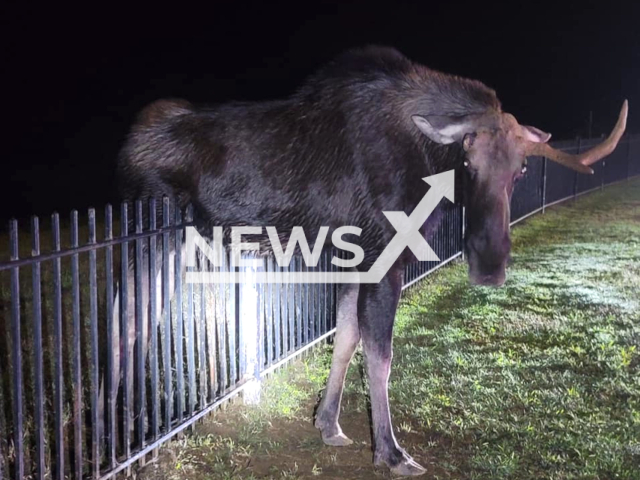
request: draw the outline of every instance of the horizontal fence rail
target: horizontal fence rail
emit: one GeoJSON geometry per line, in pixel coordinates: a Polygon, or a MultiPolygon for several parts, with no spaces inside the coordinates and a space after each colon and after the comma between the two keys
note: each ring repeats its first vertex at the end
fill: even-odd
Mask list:
{"type": "MultiPolygon", "coordinates": [[[[0,478],[103,479],[115,476],[240,391],[249,399],[262,378],[297,355],[331,336],[335,331],[337,287],[330,277],[339,270],[330,259],[344,254],[331,249],[323,252],[316,267],[309,267],[296,255],[288,267],[281,267],[270,257],[256,257],[251,265],[241,268],[241,284],[195,284],[184,281],[187,259],[182,247],[185,229],[193,224],[191,209],[179,210],[167,198],[123,204],[116,212],[108,205],[103,211],[89,210],[85,218],[75,211],[65,220],[55,213],[47,223],[34,217],[28,229],[22,230],[15,220],[10,223],[7,238],[0,247],[0,417],[0,478]],[[300,284],[256,283],[255,273],[314,272],[326,275],[326,283],[300,284]]],[[[515,188],[511,205],[511,220],[513,224],[549,206],[640,174],[640,136],[625,136],[615,152],[594,167],[594,175],[581,175],[544,158],[529,158],[526,175],[515,188]]],[[[440,260],[411,263],[404,271],[404,289],[412,286],[434,270],[463,254],[465,212],[460,202],[453,204],[443,200],[429,222],[428,241],[440,260]]],[[[589,148],[601,139],[554,142],[554,146],[575,154],[589,148]]],[[[211,260],[199,255],[197,271],[214,271],[211,260]]],[[[232,264],[228,251],[221,250],[219,261],[226,269],[232,264]]]]}

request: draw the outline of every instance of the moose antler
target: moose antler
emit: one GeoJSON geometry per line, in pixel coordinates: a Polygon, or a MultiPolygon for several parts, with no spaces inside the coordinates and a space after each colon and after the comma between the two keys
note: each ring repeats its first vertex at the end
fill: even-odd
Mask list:
{"type": "Polygon", "coordinates": [[[552,147],[546,143],[527,142],[526,151],[526,156],[543,156],[549,159],[581,173],[593,174],[594,172],[589,166],[610,154],[616,147],[625,130],[628,111],[628,102],[626,99],[622,106],[617,123],[608,138],[601,143],[586,151],[578,154],[570,154],[552,147]]]}

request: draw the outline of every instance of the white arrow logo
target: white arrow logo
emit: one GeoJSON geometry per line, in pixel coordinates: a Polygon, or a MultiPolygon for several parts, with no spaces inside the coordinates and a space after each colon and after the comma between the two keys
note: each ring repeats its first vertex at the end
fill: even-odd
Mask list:
{"type": "MultiPolygon", "coordinates": [[[[454,190],[455,178],[454,169],[422,179],[431,187],[410,215],[400,211],[391,211],[383,213],[397,232],[391,241],[383,251],[368,272],[271,272],[257,271],[253,273],[255,283],[379,283],[407,246],[420,261],[436,261],[440,260],[419,231],[437,206],[442,198],[446,197],[449,201],[454,202],[454,190]]],[[[238,283],[242,281],[242,276],[237,272],[187,272],[186,282],[191,283],[238,283]]]]}
{"type": "Polygon", "coordinates": [[[443,196],[454,203],[455,170],[450,170],[442,173],[423,178],[425,182],[431,186],[429,190],[413,211],[409,217],[403,212],[382,212],[398,232],[366,274],[366,281],[360,283],[378,283],[388,271],[406,247],[410,248],[419,261],[439,261],[439,258],[420,233],[420,229],[435,209],[443,196]]]}

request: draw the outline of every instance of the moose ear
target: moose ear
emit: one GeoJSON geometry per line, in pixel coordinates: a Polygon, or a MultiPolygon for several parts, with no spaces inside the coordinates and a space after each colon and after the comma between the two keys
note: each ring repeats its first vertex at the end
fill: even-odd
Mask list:
{"type": "Polygon", "coordinates": [[[425,116],[417,115],[413,115],[412,120],[421,132],[434,142],[441,144],[449,144],[463,139],[464,135],[474,130],[473,124],[467,116],[455,116],[433,115],[425,116]]]}
{"type": "Polygon", "coordinates": [[[530,126],[522,125],[522,130],[526,139],[532,142],[539,143],[547,143],[551,137],[551,134],[544,132],[539,129],[535,127],[530,126]]]}

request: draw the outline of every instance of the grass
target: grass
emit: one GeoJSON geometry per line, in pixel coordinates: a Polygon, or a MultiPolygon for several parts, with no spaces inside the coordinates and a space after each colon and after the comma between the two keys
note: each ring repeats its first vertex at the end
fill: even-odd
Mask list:
{"type": "MultiPolygon", "coordinates": [[[[397,314],[390,393],[393,419],[399,442],[427,468],[430,478],[499,479],[640,479],[640,183],[638,179],[599,191],[531,218],[513,230],[514,252],[504,288],[470,287],[464,263],[460,262],[436,272],[404,295],[397,314]]],[[[139,477],[152,479],[357,478],[388,477],[388,473],[372,469],[366,381],[362,378],[362,355],[358,351],[347,380],[341,424],[355,444],[341,449],[325,447],[312,425],[313,409],[330,368],[330,347],[320,348],[311,356],[278,373],[265,382],[262,401],[258,406],[231,405],[197,427],[195,433],[163,449],[157,461],[138,472],[139,477]]]]}

